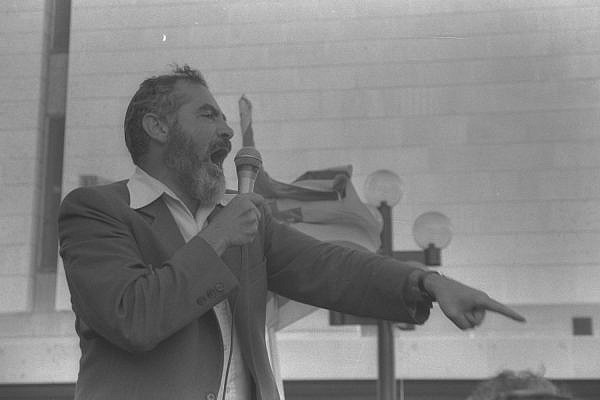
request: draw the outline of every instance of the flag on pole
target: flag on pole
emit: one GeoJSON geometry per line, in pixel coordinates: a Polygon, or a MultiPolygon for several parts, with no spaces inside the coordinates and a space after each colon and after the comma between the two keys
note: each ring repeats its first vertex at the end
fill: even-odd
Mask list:
{"type": "MultiPolygon", "coordinates": [[[[360,199],[351,181],[352,173],[352,165],[346,165],[306,172],[289,184],[278,181],[270,177],[264,169],[260,170],[253,190],[260,194],[266,199],[274,218],[290,225],[303,232],[320,240],[339,244],[348,247],[375,252],[380,248],[380,233],[384,224],[376,207],[365,205],[360,199]]],[[[276,343],[276,331],[280,330],[315,311],[316,307],[293,301],[282,296],[270,293],[267,305],[266,337],[271,362],[282,399],[284,395],[276,343]]],[[[246,97],[242,96],[239,101],[240,118],[243,146],[254,146],[252,123],[252,105],[246,97]]]]}
{"type": "MultiPolygon", "coordinates": [[[[324,169],[308,171],[290,183],[284,183],[271,178],[264,168],[259,171],[253,190],[262,195],[267,201],[275,218],[291,225],[297,229],[320,240],[337,243],[343,245],[370,251],[378,251],[380,244],[380,234],[382,227],[379,211],[362,203],[351,182],[352,166],[346,165],[324,169]]],[[[273,299],[279,311],[268,321],[277,331],[312,312],[316,308],[281,298],[273,299]]],[[[255,146],[252,122],[252,104],[246,96],[242,95],[238,102],[239,107],[243,146],[255,146]]]]}

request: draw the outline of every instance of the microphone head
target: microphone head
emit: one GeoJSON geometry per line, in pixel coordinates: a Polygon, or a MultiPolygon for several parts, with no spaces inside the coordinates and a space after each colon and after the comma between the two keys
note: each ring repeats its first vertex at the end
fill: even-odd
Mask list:
{"type": "Polygon", "coordinates": [[[260,169],[262,165],[262,159],[260,153],[253,147],[247,146],[241,148],[237,153],[234,159],[234,161],[237,170],[249,167],[253,169],[260,169]]]}

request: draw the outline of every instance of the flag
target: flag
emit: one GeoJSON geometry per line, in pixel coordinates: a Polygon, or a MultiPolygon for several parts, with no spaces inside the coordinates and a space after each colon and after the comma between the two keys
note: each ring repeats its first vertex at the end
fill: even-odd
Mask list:
{"type": "MultiPolygon", "coordinates": [[[[348,247],[374,252],[379,248],[382,223],[377,210],[368,206],[361,201],[351,181],[352,165],[343,166],[305,172],[290,185],[273,180],[263,169],[259,174],[255,186],[255,192],[264,196],[275,218],[317,239],[342,245],[348,247]]],[[[269,312],[270,320],[268,325],[280,330],[314,311],[315,307],[295,302],[280,296],[271,296],[271,307],[277,309],[277,313],[269,312]]]]}

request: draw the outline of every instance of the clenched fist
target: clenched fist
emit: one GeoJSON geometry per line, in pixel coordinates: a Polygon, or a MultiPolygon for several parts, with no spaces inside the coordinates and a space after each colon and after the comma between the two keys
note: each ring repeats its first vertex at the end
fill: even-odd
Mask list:
{"type": "Polygon", "coordinates": [[[261,216],[259,209],[264,202],[264,198],[258,194],[252,193],[240,194],[233,198],[211,221],[211,222],[198,234],[214,248],[217,254],[221,255],[225,249],[231,246],[239,246],[251,243],[258,233],[258,227],[261,216]]]}

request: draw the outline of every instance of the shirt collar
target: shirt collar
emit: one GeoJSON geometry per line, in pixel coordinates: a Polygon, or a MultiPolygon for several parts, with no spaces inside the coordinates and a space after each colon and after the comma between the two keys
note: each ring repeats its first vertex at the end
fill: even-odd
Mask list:
{"type": "MultiPolygon", "coordinates": [[[[135,171],[127,183],[127,187],[130,195],[130,207],[133,209],[139,209],[148,205],[160,197],[165,194],[180,202],[183,203],[171,189],[163,183],[150,175],[138,166],[136,166],[135,171]]],[[[224,198],[218,203],[225,205],[235,196],[231,194],[225,194],[224,198]]]]}
{"type": "Polygon", "coordinates": [[[137,167],[127,183],[127,187],[130,195],[130,207],[134,209],[140,209],[150,204],[165,193],[174,198],[177,199],[179,198],[163,183],[151,176],[141,168],[137,167]]]}

